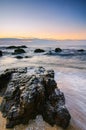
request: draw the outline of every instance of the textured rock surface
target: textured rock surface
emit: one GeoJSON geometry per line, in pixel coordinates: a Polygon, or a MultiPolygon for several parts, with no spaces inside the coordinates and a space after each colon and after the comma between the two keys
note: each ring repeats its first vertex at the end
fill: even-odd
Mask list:
{"type": "Polygon", "coordinates": [[[38,67],[40,68],[24,68],[7,70],[2,74],[0,76],[0,89],[2,90],[3,87],[7,88],[4,90],[6,90],[4,94],[3,100],[1,104],[1,110],[3,114],[3,117],[6,117],[7,121],[6,127],[9,128],[11,128],[18,124],[24,124],[28,123],[29,120],[32,119],[36,118],[37,115],[40,114],[42,115],[44,120],[53,126],[55,124],[65,128],[67,127],[70,121],[70,115],[66,107],[65,106],[65,101],[64,94],[58,89],[57,84],[54,79],[54,71],[52,70],[46,70],[42,67],[38,67]]]}

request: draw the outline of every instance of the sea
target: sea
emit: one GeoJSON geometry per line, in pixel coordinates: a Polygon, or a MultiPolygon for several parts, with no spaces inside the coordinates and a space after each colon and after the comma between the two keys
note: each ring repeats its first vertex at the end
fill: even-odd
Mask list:
{"type": "MultiPolygon", "coordinates": [[[[21,67],[35,67],[42,66],[47,69],[53,69],[55,72],[55,79],[57,83],[58,88],[64,93],[66,100],[66,105],[71,115],[71,119],[70,124],[67,130],[86,130],[86,40],[57,40],[35,39],[37,38],[31,39],[10,39],[6,38],[8,39],[0,39],[0,49],[3,53],[3,57],[0,57],[0,73],[1,73],[6,69],[21,67]],[[23,49],[27,52],[23,54],[18,55],[23,57],[22,59],[18,59],[17,60],[16,55],[13,55],[14,49],[7,49],[8,46],[22,46],[20,45],[24,45],[28,47],[23,49]],[[39,48],[45,50],[45,52],[41,53],[35,53],[34,50],[39,48]],[[60,48],[63,50],[60,52],[55,52],[55,48],[60,48]],[[79,51],[82,50],[84,51],[79,51]]],[[[52,127],[44,121],[41,115],[38,115],[35,120],[31,121],[25,126],[21,125],[17,126],[11,130],[64,130],[61,128],[56,126],[52,127]]],[[[5,122],[1,116],[0,117],[0,129],[6,130],[5,126],[5,122]]]]}

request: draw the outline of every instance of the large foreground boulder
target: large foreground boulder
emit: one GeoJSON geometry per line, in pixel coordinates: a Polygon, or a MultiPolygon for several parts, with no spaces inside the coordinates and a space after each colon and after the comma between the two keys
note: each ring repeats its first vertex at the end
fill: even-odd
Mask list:
{"type": "Polygon", "coordinates": [[[52,70],[45,70],[45,68],[41,67],[37,68],[23,68],[7,70],[0,76],[0,88],[1,90],[4,86],[6,88],[5,91],[1,105],[1,112],[3,113],[3,117],[6,117],[7,121],[6,128],[11,128],[18,124],[24,124],[28,123],[29,120],[32,119],[36,118],[37,115],[40,114],[44,117],[42,118],[51,125],[53,126],[55,124],[65,128],[69,125],[70,119],[71,118],[69,113],[65,105],[65,101],[64,94],[58,89],[56,81],[54,79],[54,71],[52,70]],[[5,80],[5,84],[4,82],[5,80]]]}

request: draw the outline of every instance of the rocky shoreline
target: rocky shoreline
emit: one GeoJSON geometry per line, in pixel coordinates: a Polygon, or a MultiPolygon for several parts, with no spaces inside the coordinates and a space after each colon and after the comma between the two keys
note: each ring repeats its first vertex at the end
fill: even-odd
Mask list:
{"type": "Polygon", "coordinates": [[[71,116],[70,115],[66,107],[65,106],[65,98],[63,93],[58,89],[56,81],[54,79],[54,71],[52,70],[46,70],[45,68],[41,67],[35,68],[31,68],[29,72],[28,69],[29,68],[24,67],[26,68],[11,69],[4,71],[0,76],[0,92],[3,93],[3,100],[1,104],[1,112],[3,113],[3,117],[5,117],[7,121],[6,126],[6,128],[12,128],[16,125],[21,124],[27,124],[30,119],[35,119],[37,115],[42,115],[43,119],[48,123],[53,126],[56,125],[58,125],[64,128],[66,128],[69,124],[71,116]]]}
{"type": "Polygon", "coordinates": [[[10,55],[11,56],[18,59],[28,58],[32,57],[28,55],[28,53],[29,51],[31,55],[32,52],[32,56],[35,55],[42,53],[40,54],[50,56],[56,56],[54,55],[59,56],[71,56],[82,55],[86,54],[86,50],[82,49],[74,50],[76,49],[67,50],[69,49],[62,49],[58,47],[53,49],[54,48],[52,48],[48,50],[41,48],[36,48],[32,50],[30,50],[32,49],[24,45],[20,45],[22,46],[12,46],[4,47],[0,47],[0,57],[5,56],[7,56],[9,53],[10,55]]]}

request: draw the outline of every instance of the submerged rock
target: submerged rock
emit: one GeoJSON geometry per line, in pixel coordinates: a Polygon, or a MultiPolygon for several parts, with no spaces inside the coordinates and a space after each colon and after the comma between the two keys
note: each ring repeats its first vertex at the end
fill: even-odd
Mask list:
{"type": "Polygon", "coordinates": [[[55,48],[55,52],[61,52],[63,50],[60,48],[55,48]]]}
{"type": "Polygon", "coordinates": [[[33,51],[36,53],[41,53],[46,51],[42,49],[41,49],[37,49],[33,51]]]}
{"type": "Polygon", "coordinates": [[[49,51],[44,55],[53,55],[53,53],[50,49],[50,51],[49,51]]]}
{"type": "Polygon", "coordinates": [[[69,125],[70,119],[71,118],[69,113],[66,107],[65,106],[65,101],[64,94],[58,89],[56,81],[54,79],[54,71],[52,70],[45,70],[45,68],[41,67],[37,68],[33,68],[28,70],[27,71],[28,68],[6,70],[3,74],[0,75],[0,88],[1,90],[4,86],[4,81],[6,81],[5,84],[6,91],[5,91],[2,103],[1,104],[1,112],[3,113],[3,117],[6,117],[7,121],[6,128],[11,128],[18,124],[24,124],[28,123],[29,120],[32,119],[36,118],[37,115],[40,114],[44,117],[42,118],[51,125],[53,126],[55,124],[65,128],[69,125]]]}
{"type": "Polygon", "coordinates": [[[2,51],[0,49],[0,56],[2,56],[2,51]]]}

